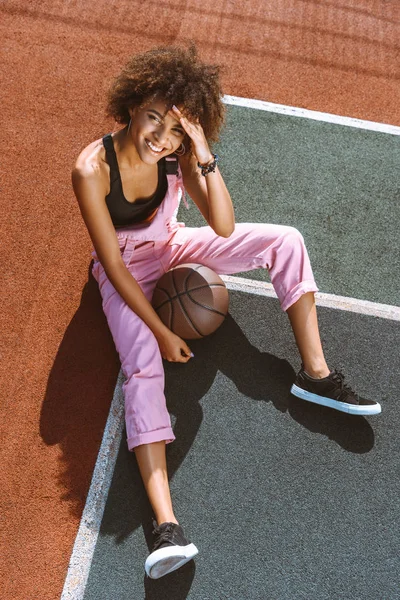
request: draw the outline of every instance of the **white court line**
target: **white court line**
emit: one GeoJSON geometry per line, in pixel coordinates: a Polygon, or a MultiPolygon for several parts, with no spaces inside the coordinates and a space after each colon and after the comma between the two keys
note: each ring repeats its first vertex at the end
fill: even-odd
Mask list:
{"type": "MultiPolygon", "coordinates": [[[[400,321],[400,307],[372,302],[353,298],[317,292],[315,296],[317,306],[326,307],[371,316],[397,321],[400,321]]],[[[273,298],[278,298],[271,283],[233,276],[228,276],[222,275],[221,277],[225,283],[228,289],[256,295],[260,295],[273,298]]]]}
{"type": "MultiPolygon", "coordinates": [[[[123,380],[122,372],[120,372],[114,394],[87,498],[70,560],[61,600],[83,600],[92,560],[100,529],[104,511],[122,436],[124,416],[122,393],[121,387],[123,380]]],[[[400,127],[366,121],[298,108],[231,96],[224,96],[224,102],[228,104],[338,124],[391,134],[400,135],[400,127]]],[[[375,316],[396,321],[400,320],[400,308],[355,299],[319,293],[315,296],[318,305],[375,316]]],[[[276,297],[271,284],[254,280],[230,276],[223,276],[228,289],[272,297],[276,297]]]]}
{"type": "Polygon", "coordinates": [[[266,102],[258,100],[225,95],[223,99],[225,104],[236,106],[271,112],[290,116],[301,117],[314,120],[373,131],[396,135],[400,135],[400,127],[392,125],[369,121],[326,113],[300,108],[266,102]]]}
{"type": "Polygon", "coordinates": [[[102,520],[108,494],[121,441],[124,422],[124,415],[122,391],[121,387],[124,379],[120,370],[108,417],[87,498],[70,560],[62,594],[60,600],[82,600],[84,595],[93,556],[102,520]]]}

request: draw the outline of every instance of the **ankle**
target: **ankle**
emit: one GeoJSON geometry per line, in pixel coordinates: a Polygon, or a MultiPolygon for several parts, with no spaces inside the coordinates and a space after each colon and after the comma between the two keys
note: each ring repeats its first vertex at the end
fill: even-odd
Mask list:
{"type": "Polygon", "coordinates": [[[156,517],[157,524],[158,526],[164,523],[172,523],[179,524],[175,516],[173,514],[171,515],[160,515],[156,517]]]}
{"type": "Polygon", "coordinates": [[[306,374],[312,378],[317,379],[321,379],[326,377],[330,374],[330,370],[326,363],[318,364],[306,363],[303,367],[306,374]]]}

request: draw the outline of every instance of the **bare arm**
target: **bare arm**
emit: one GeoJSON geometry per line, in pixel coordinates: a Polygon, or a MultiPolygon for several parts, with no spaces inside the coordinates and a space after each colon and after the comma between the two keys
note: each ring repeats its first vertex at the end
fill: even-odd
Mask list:
{"type": "Polygon", "coordinates": [[[183,177],[184,186],[206,220],[218,236],[229,237],[234,230],[235,224],[234,210],[230,196],[218,167],[204,178],[196,163],[205,164],[211,162],[213,158],[202,128],[199,122],[189,122],[177,108],[173,107],[172,115],[179,119],[186,133],[191,139],[193,154],[181,156],[179,160],[183,177]]]}
{"type": "Polygon", "coordinates": [[[74,190],[79,206],[97,255],[111,283],[126,303],[148,326],[154,334],[158,342],[163,357],[174,362],[187,362],[190,357],[190,350],[184,341],[170,331],[162,322],[142,291],[140,287],[123,262],[114,227],[105,202],[105,196],[107,192],[106,185],[99,168],[95,165],[79,165],[72,171],[72,181],[74,190]],[[181,349],[186,355],[182,356],[181,349]]]}
{"type": "Polygon", "coordinates": [[[207,222],[213,229],[217,235],[224,237],[229,237],[234,229],[235,223],[234,210],[230,196],[218,167],[215,172],[210,173],[205,177],[201,175],[201,171],[197,166],[197,159],[192,154],[189,158],[185,156],[180,159],[180,164],[182,172],[184,185],[186,190],[197,206],[207,222]]]}

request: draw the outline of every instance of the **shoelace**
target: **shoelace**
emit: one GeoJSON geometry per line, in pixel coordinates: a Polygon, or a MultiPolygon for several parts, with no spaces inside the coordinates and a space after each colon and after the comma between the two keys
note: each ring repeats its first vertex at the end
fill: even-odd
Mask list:
{"type": "Polygon", "coordinates": [[[154,544],[154,549],[158,548],[161,545],[166,542],[171,542],[173,537],[173,523],[168,523],[160,529],[160,527],[156,525],[152,533],[157,536],[157,538],[154,544]]]}
{"type": "Polygon", "coordinates": [[[359,401],[359,397],[352,389],[348,384],[344,383],[344,376],[339,370],[335,369],[332,375],[332,380],[336,383],[338,383],[341,391],[338,397],[339,400],[344,400],[350,395],[354,397],[357,402],[359,401]]]}

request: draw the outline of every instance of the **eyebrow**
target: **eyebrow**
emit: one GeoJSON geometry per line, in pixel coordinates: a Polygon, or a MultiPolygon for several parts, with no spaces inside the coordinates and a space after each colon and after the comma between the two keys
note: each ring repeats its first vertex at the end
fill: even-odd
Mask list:
{"type": "MultiPolygon", "coordinates": [[[[151,112],[155,114],[161,119],[163,120],[165,117],[165,115],[163,115],[154,109],[148,109],[148,112],[151,112]]],[[[173,126],[178,128],[182,131],[184,131],[184,130],[181,124],[180,124],[178,120],[176,125],[173,126]]]]}

